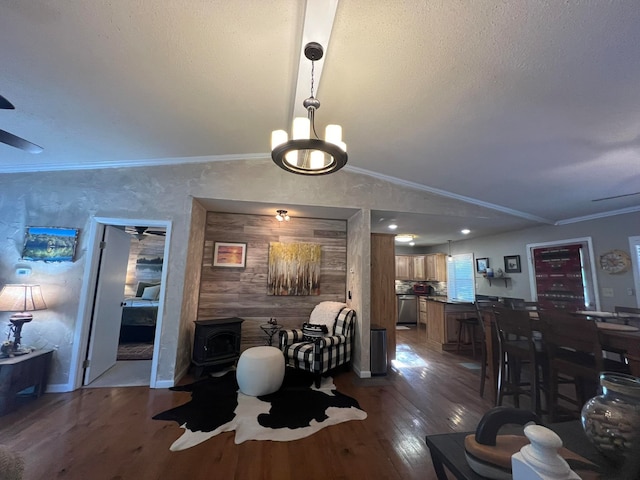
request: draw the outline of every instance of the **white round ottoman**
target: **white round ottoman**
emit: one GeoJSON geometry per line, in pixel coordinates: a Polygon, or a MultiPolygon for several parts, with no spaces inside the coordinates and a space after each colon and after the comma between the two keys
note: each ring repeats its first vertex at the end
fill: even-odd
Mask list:
{"type": "Polygon", "coordinates": [[[278,348],[269,346],[261,346],[247,349],[241,355],[238,361],[236,372],[237,382],[240,390],[243,394],[251,396],[258,396],[265,395],[276,392],[281,386],[283,381],[285,370],[284,355],[278,348]]]}

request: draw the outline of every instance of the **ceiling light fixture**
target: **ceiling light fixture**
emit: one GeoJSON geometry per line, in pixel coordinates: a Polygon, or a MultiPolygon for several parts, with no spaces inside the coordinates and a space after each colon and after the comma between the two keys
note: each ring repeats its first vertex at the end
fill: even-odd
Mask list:
{"type": "Polygon", "coordinates": [[[387,227],[391,230],[396,230],[398,227],[398,225],[396,224],[391,224],[387,227]]]}
{"type": "Polygon", "coordinates": [[[396,241],[402,243],[408,243],[413,241],[414,237],[414,235],[406,234],[402,234],[400,235],[396,235],[395,238],[396,241]]]}
{"type": "Polygon", "coordinates": [[[286,221],[290,221],[290,217],[287,212],[287,210],[285,210],[279,209],[281,210],[277,210],[277,214],[275,217],[279,222],[286,221]]]}
{"type": "Polygon", "coordinates": [[[449,251],[447,259],[450,263],[451,261],[452,263],[453,259],[451,252],[451,240],[448,240],[448,249],[449,251]]]}
{"type": "Polygon", "coordinates": [[[323,48],[319,43],[311,42],[305,46],[304,55],[312,62],[311,73],[311,96],[303,101],[303,105],[307,110],[307,118],[297,117],[293,120],[292,137],[290,141],[286,130],[276,130],[272,132],[271,140],[272,158],[276,165],[289,172],[304,175],[320,175],[332,173],[341,169],[347,162],[346,144],[342,140],[342,128],[338,125],[327,125],[325,132],[326,140],[322,140],[317,136],[314,120],[315,112],[320,106],[320,102],[314,96],[314,62],[321,59],[323,55],[323,48]],[[315,138],[310,138],[311,132],[315,138]]]}
{"type": "Polygon", "coordinates": [[[467,235],[471,232],[470,231],[469,229],[462,229],[461,232],[462,234],[467,235]]]}

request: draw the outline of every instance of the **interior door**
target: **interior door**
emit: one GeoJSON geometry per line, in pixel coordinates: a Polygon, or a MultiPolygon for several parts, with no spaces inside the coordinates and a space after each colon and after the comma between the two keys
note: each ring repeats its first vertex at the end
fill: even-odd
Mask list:
{"type": "Polygon", "coordinates": [[[538,248],[533,249],[533,259],[535,271],[537,302],[544,308],[563,309],[573,311],[584,309],[587,303],[585,302],[586,292],[583,275],[584,266],[583,257],[583,246],[578,244],[538,248]]]}
{"type": "Polygon", "coordinates": [[[84,385],[88,385],[116,363],[122,312],[122,305],[131,238],[127,233],[120,229],[107,225],[103,236],[104,246],[101,251],[91,329],[87,359],[89,364],[85,370],[84,385]]]}

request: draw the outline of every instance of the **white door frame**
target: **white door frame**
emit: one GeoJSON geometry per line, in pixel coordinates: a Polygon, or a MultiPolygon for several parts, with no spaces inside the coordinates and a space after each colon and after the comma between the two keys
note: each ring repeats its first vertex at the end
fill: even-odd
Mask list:
{"type": "Polygon", "coordinates": [[[72,351],[69,385],[72,390],[82,387],[83,371],[83,364],[87,350],[90,325],[97,281],[100,253],[100,243],[105,225],[124,226],[135,226],[142,225],[152,227],[164,227],[166,231],[163,264],[156,327],[150,382],[150,388],[156,388],[156,382],[160,345],[165,297],[165,289],[168,270],[167,265],[170,248],[171,231],[172,221],[162,220],[98,217],[92,217],[86,251],[87,258],[80,296],[80,300],[74,335],[74,347],[72,351]]]}
{"type": "Polygon", "coordinates": [[[587,260],[590,272],[596,311],[600,310],[599,290],[597,280],[596,269],[594,265],[594,259],[595,259],[591,237],[583,237],[577,238],[539,243],[526,244],[527,253],[527,257],[529,264],[529,278],[532,301],[537,301],[537,294],[535,276],[535,270],[533,262],[532,253],[534,248],[565,245],[579,243],[586,243],[589,257],[587,260]]]}

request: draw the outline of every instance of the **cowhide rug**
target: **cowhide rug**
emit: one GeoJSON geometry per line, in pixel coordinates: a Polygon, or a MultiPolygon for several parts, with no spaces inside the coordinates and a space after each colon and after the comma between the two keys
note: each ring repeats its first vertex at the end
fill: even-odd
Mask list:
{"type": "Polygon", "coordinates": [[[186,430],[183,435],[171,445],[170,450],[177,451],[192,447],[220,433],[235,430],[235,443],[240,444],[247,440],[291,441],[306,437],[328,426],[352,420],[364,420],[367,416],[356,400],[337,391],[330,377],[323,379],[319,389],[314,388],[312,376],[287,367],[282,388],[273,394],[257,397],[248,396],[239,392],[234,369],[219,377],[210,377],[185,386],[172,387],[171,390],[191,392],[191,400],[185,404],[158,414],[152,419],[175,421],[186,430]]]}

